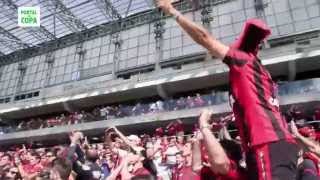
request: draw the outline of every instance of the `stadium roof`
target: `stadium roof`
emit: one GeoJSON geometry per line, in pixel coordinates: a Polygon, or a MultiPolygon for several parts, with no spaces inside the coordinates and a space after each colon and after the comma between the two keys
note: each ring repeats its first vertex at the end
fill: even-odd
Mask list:
{"type": "Polygon", "coordinates": [[[154,8],[154,0],[0,0],[0,57],[11,53],[18,50],[30,47],[36,47],[41,43],[57,39],[66,35],[78,32],[113,21],[118,20],[143,11],[154,8]],[[17,8],[23,6],[40,6],[41,13],[41,26],[36,28],[26,28],[18,27],[18,17],[17,8]]]}

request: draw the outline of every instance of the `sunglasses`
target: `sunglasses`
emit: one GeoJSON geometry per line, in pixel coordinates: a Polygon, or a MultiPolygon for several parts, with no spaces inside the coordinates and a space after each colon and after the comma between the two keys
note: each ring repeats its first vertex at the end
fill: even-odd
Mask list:
{"type": "Polygon", "coordinates": [[[8,171],[12,174],[18,174],[18,172],[16,171],[8,171]]]}

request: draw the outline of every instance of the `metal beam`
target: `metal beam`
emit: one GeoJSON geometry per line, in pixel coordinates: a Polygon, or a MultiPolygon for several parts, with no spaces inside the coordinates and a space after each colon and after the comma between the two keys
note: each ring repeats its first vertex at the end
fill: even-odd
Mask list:
{"type": "Polygon", "coordinates": [[[83,30],[86,30],[87,28],[69,9],[59,0],[40,0],[40,3],[44,4],[51,13],[53,14],[57,13],[57,18],[67,27],[73,32],[79,32],[83,30]]]}
{"type": "MultiPolygon", "coordinates": [[[[38,28],[30,28],[24,29],[27,31],[33,36],[39,40],[41,41],[52,40],[56,39],[56,37],[44,27],[40,25],[40,27],[38,28]]],[[[10,12],[8,11],[2,11],[6,16],[10,18],[15,20],[16,22],[17,16],[17,12],[18,8],[16,4],[11,0],[2,0],[3,5],[7,6],[8,7],[9,7],[10,12]]],[[[3,7],[5,6],[1,6],[3,7]]]]}
{"type": "Polygon", "coordinates": [[[0,35],[2,35],[7,38],[9,39],[7,40],[13,42],[18,45],[22,48],[27,48],[30,46],[20,40],[19,38],[15,36],[11,33],[5,29],[0,26],[0,35]]]}
{"type": "Polygon", "coordinates": [[[130,0],[127,8],[125,13],[125,17],[127,17],[129,13],[130,9],[132,5],[132,1],[134,0],[130,0]]]}
{"type": "MultiPolygon", "coordinates": [[[[3,46],[0,48],[6,47],[6,48],[11,50],[11,52],[6,52],[8,53],[6,54],[3,53],[3,56],[0,56],[0,57],[4,57],[8,55],[7,54],[11,54],[9,53],[14,52],[20,49],[16,47],[14,47],[12,42],[2,41],[0,38],[0,44],[3,46]]],[[[0,64],[2,65],[2,63],[8,62],[12,61],[7,59],[7,58],[5,58],[1,60],[0,64]]]]}
{"type": "Polygon", "coordinates": [[[0,56],[4,56],[5,54],[4,53],[0,51],[0,56]]]}
{"type": "Polygon", "coordinates": [[[117,10],[112,4],[109,0],[96,0],[96,4],[97,6],[105,15],[113,20],[118,20],[122,19],[122,16],[121,15],[117,10]]]}

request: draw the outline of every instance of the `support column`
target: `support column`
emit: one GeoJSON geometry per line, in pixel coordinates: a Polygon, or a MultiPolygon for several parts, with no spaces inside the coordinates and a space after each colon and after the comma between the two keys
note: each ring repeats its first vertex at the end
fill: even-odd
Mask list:
{"type": "Polygon", "coordinates": [[[118,78],[116,76],[116,72],[120,71],[119,70],[119,66],[120,56],[122,40],[121,37],[121,32],[119,32],[121,31],[117,32],[111,35],[112,40],[112,44],[113,43],[115,47],[113,59],[113,67],[112,74],[114,79],[118,78]]]}
{"type": "Polygon", "coordinates": [[[296,77],[296,61],[289,61],[288,64],[288,80],[290,81],[294,81],[296,77]]]}
{"type": "Polygon", "coordinates": [[[162,18],[162,12],[159,12],[155,18],[154,29],[155,27],[154,32],[156,44],[156,57],[155,66],[156,64],[155,70],[158,71],[161,69],[160,64],[160,62],[163,58],[163,34],[165,31],[164,27],[165,23],[165,22],[162,18]]]}
{"type": "Polygon", "coordinates": [[[47,55],[46,53],[45,62],[46,63],[48,68],[47,69],[45,79],[45,83],[44,81],[43,88],[44,88],[48,86],[49,86],[50,78],[50,77],[52,73],[53,67],[55,60],[54,54],[53,52],[49,52],[47,55]]]}
{"type": "Polygon", "coordinates": [[[83,47],[83,42],[79,43],[81,44],[77,44],[76,49],[76,54],[78,57],[78,69],[75,79],[72,80],[79,80],[83,78],[83,70],[84,60],[86,52],[85,48],[84,50],[83,47]]]}
{"type": "Polygon", "coordinates": [[[27,68],[27,64],[26,66],[25,61],[22,61],[18,64],[18,68],[19,74],[15,89],[15,92],[13,98],[17,95],[15,94],[19,94],[21,90],[21,88],[23,84],[23,80],[24,80],[27,68]]]}
{"type": "MultiPolygon", "coordinates": [[[[202,24],[207,30],[210,34],[212,34],[211,25],[212,20],[213,22],[213,18],[211,12],[212,14],[212,7],[210,1],[211,0],[201,0],[201,18],[202,24]]],[[[212,57],[208,52],[205,58],[206,61],[212,59],[212,57]]]]}
{"type": "Polygon", "coordinates": [[[52,74],[54,62],[55,62],[54,52],[50,51],[52,52],[48,52],[45,57],[45,62],[47,66],[46,75],[45,73],[45,78],[44,82],[42,86],[42,90],[40,95],[41,95],[42,100],[44,100],[47,93],[45,92],[47,91],[46,86],[47,88],[50,84],[50,78],[52,74]]]}
{"type": "MultiPolygon", "coordinates": [[[[159,10],[156,16],[155,15],[154,31],[156,46],[156,52],[155,69],[155,73],[160,73],[161,69],[160,63],[163,58],[163,50],[164,42],[163,35],[165,31],[164,24],[165,26],[165,20],[163,20],[163,13],[160,11],[159,10]]],[[[168,98],[168,94],[164,88],[162,84],[158,84],[160,85],[157,85],[157,92],[161,98],[166,99],[168,98]]]]}
{"type": "MultiPolygon", "coordinates": [[[[254,0],[255,9],[257,18],[261,19],[265,21],[266,21],[265,16],[266,18],[265,12],[265,8],[269,5],[268,3],[270,2],[266,2],[265,4],[264,0],[254,0]]],[[[270,46],[266,41],[262,43],[262,49],[267,48],[270,46]]]]}
{"type": "Polygon", "coordinates": [[[213,18],[211,14],[212,12],[212,8],[210,2],[210,0],[202,0],[202,5],[201,16],[202,14],[201,20],[204,27],[211,33],[211,23],[213,20],[213,18]]]}

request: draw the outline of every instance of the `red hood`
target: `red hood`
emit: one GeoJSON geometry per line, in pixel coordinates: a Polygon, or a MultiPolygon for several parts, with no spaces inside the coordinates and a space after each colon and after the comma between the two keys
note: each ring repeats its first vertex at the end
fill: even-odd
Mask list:
{"type": "Polygon", "coordinates": [[[248,53],[253,53],[251,54],[257,55],[259,48],[260,43],[266,39],[270,34],[271,36],[271,30],[262,20],[256,19],[251,19],[247,21],[246,22],[244,28],[237,40],[231,45],[231,47],[244,51],[248,53]]]}

